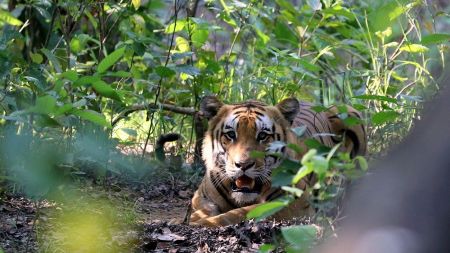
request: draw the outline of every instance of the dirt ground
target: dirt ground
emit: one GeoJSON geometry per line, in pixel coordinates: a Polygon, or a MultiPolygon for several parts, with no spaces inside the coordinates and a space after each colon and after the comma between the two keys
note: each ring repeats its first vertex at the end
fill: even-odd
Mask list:
{"type": "MultiPolygon", "coordinates": [[[[91,198],[98,199],[110,199],[116,206],[119,219],[123,219],[123,213],[132,214],[129,223],[120,233],[112,236],[114,244],[120,244],[120,252],[257,252],[261,245],[267,243],[277,243],[278,232],[280,227],[292,224],[305,224],[305,221],[296,220],[280,223],[269,221],[256,223],[251,221],[236,225],[218,228],[211,228],[195,227],[184,225],[170,225],[173,219],[183,219],[194,190],[191,186],[182,182],[166,182],[150,186],[146,185],[121,184],[113,180],[108,180],[106,185],[99,186],[91,183],[84,183],[81,188],[83,193],[91,198]]],[[[43,228],[50,230],[59,230],[58,225],[51,224],[56,217],[55,213],[72,208],[67,204],[62,204],[45,200],[33,201],[20,195],[2,194],[0,198],[0,247],[5,252],[51,252],[52,244],[59,239],[43,237],[43,228]]],[[[78,209],[79,203],[73,203],[73,207],[78,209]]]]}

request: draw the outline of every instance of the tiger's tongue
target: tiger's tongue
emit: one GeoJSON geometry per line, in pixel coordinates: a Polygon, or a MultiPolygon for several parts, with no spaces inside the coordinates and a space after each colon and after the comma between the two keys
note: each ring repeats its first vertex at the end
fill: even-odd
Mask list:
{"type": "Polygon", "coordinates": [[[245,175],[242,176],[236,179],[235,183],[237,187],[241,189],[244,188],[249,188],[247,189],[252,190],[254,187],[255,183],[254,179],[251,178],[245,175]]]}

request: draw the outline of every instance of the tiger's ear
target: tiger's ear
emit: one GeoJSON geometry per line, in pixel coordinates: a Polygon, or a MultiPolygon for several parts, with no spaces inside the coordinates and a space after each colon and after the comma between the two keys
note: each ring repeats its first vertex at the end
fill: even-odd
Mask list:
{"type": "Polygon", "coordinates": [[[286,120],[288,120],[292,125],[292,123],[296,116],[299,111],[299,101],[295,98],[289,98],[285,99],[276,105],[276,106],[281,113],[282,113],[286,120]]]}
{"type": "Polygon", "coordinates": [[[223,105],[224,105],[217,97],[213,96],[205,96],[207,97],[203,97],[200,103],[200,112],[202,112],[203,116],[207,118],[209,120],[214,117],[223,105]]]}

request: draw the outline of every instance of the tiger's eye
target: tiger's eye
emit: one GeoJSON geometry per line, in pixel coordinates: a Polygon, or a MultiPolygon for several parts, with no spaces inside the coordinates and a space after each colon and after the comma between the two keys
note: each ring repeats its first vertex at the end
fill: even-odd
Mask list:
{"type": "Polygon", "coordinates": [[[230,131],[230,132],[225,133],[225,135],[228,139],[232,140],[236,139],[236,135],[234,131],[230,131]]]}
{"type": "Polygon", "coordinates": [[[257,137],[257,140],[262,141],[260,140],[265,140],[268,136],[268,134],[264,132],[260,132],[257,137]]]}

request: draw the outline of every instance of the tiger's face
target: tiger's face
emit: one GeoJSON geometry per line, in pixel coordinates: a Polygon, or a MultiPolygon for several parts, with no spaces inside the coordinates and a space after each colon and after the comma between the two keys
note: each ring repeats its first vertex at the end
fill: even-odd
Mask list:
{"type": "Polygon", "coordinates": [[[230,197],[238,204],[247,205],[257,202],[262,193],[270,189],[271,185],[270,177],[272,169],[280,163],[280,156],[269,155],[275,153],[285,154],[285,146],[271,144],[276,141],[287,142],[290,124],[298,109],[298,101],[294,99],[285,100],[276,106],[269,106],[257,101],[248,101],[240,104],[230,105],[224,105],[214,97],[206,97],[202,102],[201,108],[206,117],[209,118],[209,128],[203,144],[203,155],[210,178],[215,186],[226,190],[230,197]],[[253,151],[266,152],[264,157],[251,155],[253,151]]]}

